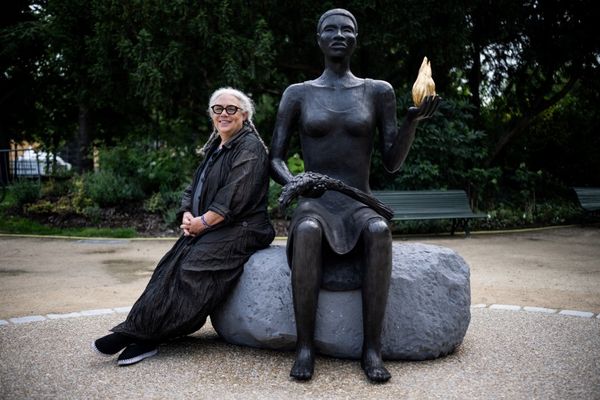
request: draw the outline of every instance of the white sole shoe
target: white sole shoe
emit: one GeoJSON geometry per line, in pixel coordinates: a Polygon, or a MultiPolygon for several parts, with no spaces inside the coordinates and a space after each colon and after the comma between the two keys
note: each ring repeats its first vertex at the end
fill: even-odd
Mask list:
{"type": "Polygon", "coordinates": [[[116,363],[120,366],[125,366],[132,365],[152,356],[156,355],[158,353],[158,349],[154,349],[149,351],[130,358],[124,359],[119,359],[116,363]]]}

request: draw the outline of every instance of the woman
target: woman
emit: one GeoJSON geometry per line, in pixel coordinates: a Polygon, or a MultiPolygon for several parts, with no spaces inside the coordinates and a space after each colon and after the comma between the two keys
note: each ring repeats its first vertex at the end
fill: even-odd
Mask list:
{"type": "MultiPolygon", "coordinates": [[[[397,128],[395,93],[390,84],[383,81],[356,78],[349,69],[350,58],[355,48],[358,31],[356,20],[350,12],[342,9],[332,9],[322,15],[317,25],[317,42],[324,56],[325,70],[318,79],[288,86],[281,99],[270,153],[273,178],[283,186],[299,178],[292,175],[284,162],[293,130],[299,130],[305,169],[335,178],[369,194],[369,171],[375,131],[379,132],[384,165],[388,171],[397,171],[403,162],[413,141],[418,121],[431,116],[438,106],[439,97],[428,97],[419,108],[410,108],[402,127],[397,128]]],[[[383,383],[391,378],[381,358],[381,333],[391,273],[391,235],[386,220],[366,205],[338,192],[328,191],[320,197],[318,192],[310,189],[300,200],[290,226],[288,241],[288,260],[291,266],[294,306],[298,336],[295,362],[290,373],[292,377],[301,380],[311,379],[314,368],[314,336],[315,318],[323,266],[359,268],[362,278],[363,323],[364,337],[361,365],[369,380],[383,383]]]]}
{"type": "Polygon", "coordinates": [[[113,355],[125,349],[118,357],[118,365],[124,366],[136,363],[157,353],[158,344],[172,338],[189,334],[201,328],[209,315],[225,298],[237,281],[247,260],[257,250],[268,246],[275,236],[267,214],[268,170],[268,158],[266,148],[252,122],[254,108],[251,100],[240,91],[230,88],[222,88],[213,93],[209,103],[209,111],[214,127],[213,133],[204,147],[205,159],[197,170],[193,181],[183,193],[180,212],[183,235],[159,263],[147,287],[132,308],[126,320],[112,329],[112,333],[93,342],[93,349],[104,355],[113,355]]]}

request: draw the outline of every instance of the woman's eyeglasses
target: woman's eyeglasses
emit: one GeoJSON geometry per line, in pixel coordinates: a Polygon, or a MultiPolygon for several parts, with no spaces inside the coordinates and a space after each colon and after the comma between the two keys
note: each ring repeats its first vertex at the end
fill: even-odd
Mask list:
{"type": "Polygon", "coordinates": [[[210,107],[214,114],[218,115],[222,114],[223,110],[225,110],[228,116],[229,115],[234,115],[237,111],[241,109],[242,108],[232,105],[225,106],[218,105],[214,105],[210,107]]]}

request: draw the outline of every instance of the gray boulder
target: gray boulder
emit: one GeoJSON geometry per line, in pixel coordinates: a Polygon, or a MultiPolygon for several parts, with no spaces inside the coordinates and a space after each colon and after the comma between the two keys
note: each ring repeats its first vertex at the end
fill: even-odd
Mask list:
{"type": "MultiPolygon", "coordinates": [[[[450,353],[462,342],[470,321],[470,293],[469,268],[465,261],[451,249],[430,245],[411,243],[404,244],[394,243],[392,276],[382,336],[383,357],[392,360],[422,360],[435,358],[450,353]]],[[[212,324],[218,333],[225,341],[236,344],[278,350],[292,350],[295,346],[296,336],[291,287],[291,274],[283,246],[273,246],[254,254],[247,263],[238,284],[228,299],[211,317],[212,324]]],[[[319,352],[326,355],[343,358],[360,358],[362,345],[362,302],[360,289],[347,291],[331,291],[322,289],[319,298],[315,335],[316,346],[319,352]]]]}

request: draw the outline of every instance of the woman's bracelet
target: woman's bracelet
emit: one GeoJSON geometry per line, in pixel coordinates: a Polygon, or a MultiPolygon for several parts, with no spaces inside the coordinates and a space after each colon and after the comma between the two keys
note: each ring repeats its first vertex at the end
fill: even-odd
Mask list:
{"type": "Polygon", "coordinates": [[[210,227],[214,226],[208,223],[207,222],[203,214],[202,216],[201,214],[200,218],[203,225],[208,228],[212,228],[210,227]]]}

